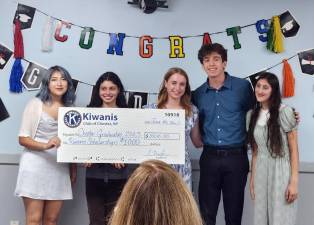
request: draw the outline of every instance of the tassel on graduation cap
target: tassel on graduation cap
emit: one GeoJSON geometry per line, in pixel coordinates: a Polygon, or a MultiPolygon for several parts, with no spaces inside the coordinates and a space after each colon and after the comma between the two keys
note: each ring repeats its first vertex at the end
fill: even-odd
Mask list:
{"type": "Polygon", "coordinates": [[[290,65],[287,60],[288,59],[284,59],[283,62],[283,80],[282,97],[284,97],[285,98],[294,96],[295,88],[295,81],[293,73],[290,65]]]}
{"type": "Polygon", "coordinates": [[[24,53],[23,38],[21,30],[21,24],[19,20],[17,18],[15,21],[14,38],[14,57],[17,58],[22,58],[24,57],[24,53]]]}
{"type": "Polygon", "coordinates": [[[23,68],[21,64],[21,59],[19,58],[17,58],[14,62],[11,72],[9,81],[10,87],[10,91],[16,93],[21,93],[22,91],[22,87],[21,78],[23,74],[23,68]]]}
{"type": "Polygon", "coordinates": [[[24,51],[23,40],[20,21],[17,19],[15,20],[14,39],[14,56],[16,60],[15,61],[12,68],[9,81],[10,88],[9,88],[11,92],[17,93],[21,93],[22,91],[22,87],[21,78],[23,74],[23,68],[21,62],[21,60],[24,56],[24,51]]]}
{"type": "Polygon", "coordinates": [[[283,37],[282,30],[281,31],[279,16],[273,16],[269,30],[267,34],[268,41],[267,42],[267,49],[276,53],[280,53],[284,51],[283,41],[283,37]]]}

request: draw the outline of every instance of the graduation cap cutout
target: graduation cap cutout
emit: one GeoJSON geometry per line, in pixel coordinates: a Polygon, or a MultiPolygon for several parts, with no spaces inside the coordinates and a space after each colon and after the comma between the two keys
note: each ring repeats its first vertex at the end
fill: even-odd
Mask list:
{"type": "Polygon", "coordinates": [[[311,50],[308,50],[298,53],[299,60],[302,72],[306,74],[313,75],[314,75],[314,49],[309,49],[311,50]]]}
{"type": "Polygon", "coordinates": [[[13,53],[13,52],[6,47],[0,44],[0,69],[3,69],[9,60],[13,53]]]}
{"type": "Polygon", "coordinates": [[[36,9],[32,7],[26,5],[20,4],[19,3],[14,17],[13,23],[14,23],[15,19],[19,19],[19,20],[21,23],[21,29],[27,29],[31,27],[34,16],[36,9]]]}
{"type": "Polygon", "coordinates": [[[9,118],[9,114],[4,104],[1,99],[0,97],[0,121],[2,121],[8,118],[9,118]]]}
{"type": "Polygon", "coordinates": [[[300,27],[300,26],[294,18],[289,11],[287,11],[285,12],[279,16],[280,20],[280,24],[282,32],[285,37],[292,37],[296,35],[300,27]]]}
{"type": "Polygon", "coordinates": [[[76,91],[79,81],[75,79],[72,79],[72,81],[75,91],[76,91]]]}
{"type": "Polygon", "coordinates": [[[131,0],[133,1],[128,1],[128,4],[138,5],[140,9],[142,9],[144,13],[149,14],[154,12],[158,7],[163,8],[168,8],[167,1],[168,0],[131,0]]]}
{"type": "Polygon", "coordinates": [[[261,71],[259,72],[258,72],[249,76],[248,79],[250,82],[253,88],[254,89],[256,85],[258,79],[260,75],[264,72],[266,71],[261,71]]]}
{"type": "Polygon", "coordinates": [[[148,101],[148,93],[142,92],[136,92],[128,91],[128,107],[131,108],[141,108],[145,105],[147,105],[148,101]]]}

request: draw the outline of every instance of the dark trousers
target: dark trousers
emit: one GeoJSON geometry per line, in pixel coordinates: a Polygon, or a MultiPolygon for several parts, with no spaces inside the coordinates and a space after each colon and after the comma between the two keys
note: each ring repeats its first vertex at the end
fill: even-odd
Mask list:
{"type": "Polygon", "coordinates": [[[217,212],[222,192],[226,225],[241,225],[244,200],[244,192],[246,184],[248,171],[249,171],[249,163],[247,154],[245,148],[229,149],[225,150],[217,149],[210,149],[205,146],[200,159],[200,172],[199,195],[200,210],[206,225],[215,225],[217,212]]]}
{"type": "Polygon", "coordinates": [[[112,211],[119,197],[126,182],[126,180],[109,180],[106,182],[102,179],[86,178],[86,194],[88,210],[90,222],[89,225],[107,225],[112,211]]]}

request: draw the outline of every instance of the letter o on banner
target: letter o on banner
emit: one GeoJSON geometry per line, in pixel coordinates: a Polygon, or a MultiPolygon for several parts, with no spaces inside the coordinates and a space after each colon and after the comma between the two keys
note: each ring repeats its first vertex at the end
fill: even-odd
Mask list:
{"type": "Polygon", "coordinates": [[[86,49],[90,49],[92,47],[95,31],[92,27],[86,27],[82,30],[81,34],[79,44],[81,48],[86,49]],[[88,34],[89,32],[88,42],[86,45],[85,41],[87,32],[88,34]]]}

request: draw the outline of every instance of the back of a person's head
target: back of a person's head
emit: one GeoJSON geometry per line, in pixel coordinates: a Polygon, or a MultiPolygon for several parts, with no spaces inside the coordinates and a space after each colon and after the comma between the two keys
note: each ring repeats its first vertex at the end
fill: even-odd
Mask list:
{"type": "Polygon", "coordinates": [[[133,173],[125,186],[116,206],[111,218],[110,225],[201,225],[202,221],[195,201],[190,191],[177,172],[167,164],[161,161],[155,160],[151,160],[142,163],[133,173]]]}

